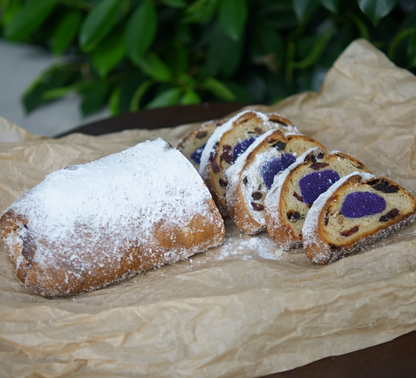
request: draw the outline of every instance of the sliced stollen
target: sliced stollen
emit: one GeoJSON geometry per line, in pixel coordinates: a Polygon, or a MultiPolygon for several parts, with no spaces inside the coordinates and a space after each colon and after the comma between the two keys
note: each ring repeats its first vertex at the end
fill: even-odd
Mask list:
{"type": "Polygon", "coordinates": [[[178,141],[176,148],[183,153],[186,158],[193,164],[195,168],[199,171],[200,161],[202,153],[207,141],[211,136],[217,127],[218,127],[225,123],[228,119],[218,120],[217,119],[205,122],[195,129],[190,132],[178,141]]]}
{"type": "Polygon", "coordinates": [[[250,235],[255,235],[266,230],[264,215],[264,200],[273,183],[274,178],[277,173],[285,169],[295,162],[298,157],[311,148],[318,147],[325,151],[325,147],[313,139],[303,135],[285,134],[279,130],[270,130],[257,139],[236,161],[226,172],[228,185],[226,189],[226,201],[230,216],[240,230],[250,235]]]}
{"type": "Polygon", "coordinates": [[[265,201],[265,220],[268,233],[281,249],[286,250],[302,247],[302,227],[306,216],[310,208],[319,195],[327,190],[342,177],[355,171],[370,172],[362,163],[346,154],[338,152],[329,155],[319,148],[315,148],[298,158],[295,163],[281,173],[277,175],[265,201]]]}
{"type": "Polygon", "coordinates": [[[411,193],[388,178],[359,173],[355,172],[341,179],[315,201],[306,218],[303,227],[303,241],[307,256],[313,263],[324,264],[331,263],[350,254],[366,245],[374,242],[402,228],[416,218],[416,201],[411,193]]]}
{"type": "Polygon", "coordinates": [[[248,147],[255,141],[257,137],[272,129],[279,129],[285,132],[299,132],[297,128],[286,118],[275,113],[265,114],[251,110],[248,110],[238,114],[216,129],[212,135],[208,140],[201,156],[200,169],[200,173],[211,193],[223,217],[228,217],[228,212],[226,204],[226,188],[228,184],[226,180],[225,172],[248,147]]]}
{"type": "Polygon", "coordinates": [[[144,270],[185,259],[194,254],[223,243],[225,230],[223,220],[200,176],[182,154],[162,139],[150,142],[141,143],[126,150],[86,164],[66,167],[47,176],[45,180],[16,200],[6,211],[0,219],[3,243],[6,251],[17,269],[17,278],[27,288],[38,294],[48,297],[73,295],[93,290],[132,276],[144,270]]]}

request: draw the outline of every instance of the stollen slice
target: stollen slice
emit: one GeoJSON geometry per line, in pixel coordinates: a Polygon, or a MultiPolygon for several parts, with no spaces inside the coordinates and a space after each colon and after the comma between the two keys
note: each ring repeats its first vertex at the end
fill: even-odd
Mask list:
{"type": "Polygon", "coordinates": [[[183,153],[186,158],[193,164],[195,168],[199,171],[200,161],[202,153],[207,141],[213,133],[215,129],[225,123],[228,119],[224,119],[220,120],[216,119],[205,122],[198,127],[191,131],[186,135],[178,141],[176,148],[183,153]]]}
{"type": "Polygon", "coordinates": [[[275,175],[295,162],[298,157],[311,148],[319,147],[326,152],[325,146],[315,140],[304,135],[286,134],[279,130],[270,130],[257,139],[237,160],[226,172],[228,185],[226,189],[226,200],[229,213],[237,226],[240,230],[250,235],[256,235],[267,230],[264,216],[264,200],[273,183],[275,175]]]}
{"type": "Polygon", "coordinates": [[[272,129],[279,129],[285,132],[300,132],[290,121],[284,117],[274,113],[270,114],[265,114],[251,110],[248,110],[238,114],[216,129],[207,142],[201,156],[200,167],[200,173],[211,193],[223,217],[229,216],[226,204],[226,188],[228,184],[226,177],[225,172],[236,160],[259,136],[272,129]]]}
{"type": "Polygon", "coordinates": [[[281,249],[286,250],[302,247],[302,227],[306,216],[314,201],[342,177],[355,171],[370,172],[364,164],[350,156],[340,152],[333,153],[328,155],[321,148],[315,148],[298,158],[295,163],[276,177],[272,187],[265,200],[265,220],[268,233],[281,249]]]}
{"type": "Polygon", "coordinates": [[[355,172],[341,179],[329,190],[318,198],[314,203],[307,215],[303,227],[303,241],[307,257],[313,262],[319,264],[327,264],[349,255],[366,245],[374,242],[402,228],[415,219],[416,215],[416,201],[412,194],[393,181],[385,177],[376,177],[372,175],[355,172]]]}

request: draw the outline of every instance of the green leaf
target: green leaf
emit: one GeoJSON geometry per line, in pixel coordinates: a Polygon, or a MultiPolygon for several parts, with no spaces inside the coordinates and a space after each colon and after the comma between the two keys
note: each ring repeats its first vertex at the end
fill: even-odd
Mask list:
{"type": "Polygon", "coordinates": [[[15,15],[20,9],[22,5],[20,0],[15,0],[13,1],[7,1],[4,5],[3,14],[0,14],[0,18],[1,22],[4,26],[8,24],[15,15]]]}
{"type": "Polygon", "coordinates": [[[246,23],[248,10],[246,0],[221,0],[219,8],[219,23],[222,28],[234,41],[238,41],[246,23]]]}
{"type": "Polygon", "coordinates": [[[114,116],[120,114],[120,105],[119,107],[121,96],[122,90],[122,86],[117,86],[112,92],[109,99],[109,110],[111,115],[114,116]]]}
{"type": "Polygon", "coordinates": [[[140,109],[140,102],[143,96],[154,82],[153,80],[147,80],[143,82],[142,82],[134,93],[130,103],[130,112],[134,112],[140,109]]]}
{"type": "Polygon", "coordinates": [[[296,15],[299,21],[302,22],[306,20],[306,18],[310,16],[320,4],[320,0],[293,0],[293,8],[296,15]]]}
{"type": "Polygon", "coordinates": [[[156,34],[158,21],[157,18],[157,13],[153,3],[149,0],[145,0],[135,11],[128,22],[126,29],[125,42],[128,55],[134,63],[138,64],[142,56],[150,46],[156,34]]]}
{"type": "Polygon", "coordinates": [[[235,95],[235,99],[234,101],[238,102],[247,103],[251,103],[253,102],[253,98],[249,92],[242,86],[234,82],[226,82],[224,83],[231,92],[235,95]]]}
{"type": "Polygon", "coordinates": [[[5,36],[7,40],[20,41],[26,39],[29,35],[39,28],[40,26],[51,13],[57,4],[57,0],[32,0],[28,2],[21,8],[19,10],[5,27],[5,36]]]}
{"type": "Polygon", "coordinates": [[[337,14],[339,9],[340,0],[320,0],[320,2],[326,9],[335,14],[337,14]]]}
{"type": "Polygon", "coordinates": [[[382,18],[389,14],[396,5],[399,0],[358,0],[359,7],[362,11],[372,22],[376,27],[381,18],[382,18]]]}
{"type": "Polygon", "coordinates": [[[163,92],[156,97],[150,102],[146,105],[146,108],[150,109],[168,106],[172,106],[177,104],[181,95],[182,91],[180,88],[172,88],[163,92]]]}
{"type": "Polygon", "coordinates": [[[78,29],[82,19],[82,14],[79,10],[75,10],[66,14],[58,25],[54,31],[52,36],[51,45],[52,51],[54,55],[62,55],[67,49],[76,37],[78,29]]]}
{"type": "Polygon", "coordinates": [[[60,65],[58,66],[53,66],[39,76],[25,91],[22,98],[23,103],[26,113],[29,113],[38,107],[50,102],[50,98],[44,98],[44,94],[53,89],[65,87],[71,80],[75,73],[64,66],[60,65]]]}
{"type": "Polygon", "coordinates": [[[125,46],[123,42],[124,36],[123,30],[119,29],[111,34],[97,46],[95,50],[91,53],[91,57],[92,63],[101,77],[105,77],[108,73],[122,61],[126,53],[125,46]]]}
{"type": "Polygon", "coordinates": [[[220,99],[226,101],[234,101],[236,97],[223,83],[212,77],[207,77],[203,83],[203,86],[211,92],[220,99]]]}
{"type": "MultiPolygon", "coordinates": [[[[394,60],[395,53],[400,43],[406,38],[413,33],[415,29],[412,27],[413,28],[408,28],[403,30],[397,34],[391,42],[388,52],[388,56],[390,60],[394,60]]],[[[408,48],[407,53],[409,59],[412,54],[411,39],[411,37],[408,42],[408,48]]]]}
{"type": "Polygon", "coordinates": [[[212,34],[210,43],[207,50],[206,66],[210,75],[214,76],[221,75],[225,77],[231,77],[239,67],[241,60],[244,44],[242,38],[238,41],[232,40],[221,28],[216,28],[212,34]]]}
{"type": "Polygon", "coordinates": [[[180,102],[182,105],[189,105],[198,104],[202,102],[202,101],[199,95],[192,89],[187,89],[181,99],[180,102]]]}
{"type": "Polygon", "coordinates": [[[116,22],[118,14],[120,8],[121,0],[103,0],[98,3],[88,15],[82,24],[79,39],[81,48],[86,52],[93,50],[98,43],[107,36],[112,29],[116,22]]]}
{"type": "Polygon", "coordinates": [[[79,90],[79,94],[80,94],[82,98],[81,107],[81,111],[84,117],[85,116],[95,112],[99,110],[104,106],[107,99],[108,93],[110,88],[108,83],[100,81],[86,86],[79,90]]]}
{"type": "Polygon", "coordinates": [[[188,23],[201,23],[210,19],[213,15],[217,7],[219,0],[196,0],[186,8],[184,17],[181,22],[188,23]]]}
{"type": "Polygon", "coordinates": [[[255,26],[250,34],[250,52],[252,60],[256,63],[266,65],[271,71],[277,71],[285,63],[285,50],[284,41],[279,32],[271,27],[271,26],[260,19],[255,24],[255,26]]]}
{"type": "Polygon", "coordinates": [[[320,34],[311,50],[309,54],[306,58],[299,62],[294,62],[292,66],[296,69],[304,69],[310,66],[316,62],[319,58],[326,47],[332,36],[334,29],[333,25],[330,25],[320,34]]]}
{"type": "Polygon", "coordinates": [[[170,71],[166,64],[153,52],[148,52],[141,58],[138,64],[143,73],[159,82],[167,82],[171,80],[172,76],[170,71]]]}
{"type": "Polygon", "coordinates": [[[361,38],[369,40],[370,38],[370,33],[367,27],[363,21],[354,14],[351,14],[351,18],[352,20],[356,25],[359,31],[360,35],[361,38]]]}
{"type": "Polygon", "coordinates": [[[409,66],[412,68],[416,67],[416,29],[415,27],[409,39],[407,48],[408,62],[409,66]]]}
{"type": "Polygon", "coordinates": [[[183,0],[161,0],[162,4],[175,8],[183,8],[187,6],[186,2],[183,0]]]}

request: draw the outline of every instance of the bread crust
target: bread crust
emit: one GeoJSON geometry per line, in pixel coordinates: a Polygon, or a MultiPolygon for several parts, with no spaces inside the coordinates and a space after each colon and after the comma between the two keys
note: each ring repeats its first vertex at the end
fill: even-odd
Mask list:
{"type": "Polygon", "coordinates": [[[317,203],[311,211],[311,216],[315,219],[309,219],[304,226],[310,228],[305,233],[304,243],[306,255],[312,262],[323,265],[332,263],[353,253],[361,249],[365,246],[373,243],[404,227],[415,220],[416,216],[416,200],[410,192],[393,181],[385,177],[373,178],[366,178],[359,174],[353,173],[347,177],[329,194],[321,199],[322,203],[317,203]],[[400,213],[392,219],[385,222],[378,222],[376,228],[371,230],[350,235],[344,241],[338,242],[330,242],[324,230],[327,214],[331,206],[335,203],[342,203],[342,197],[344,192],[354,187],[363,187],[369,183],[377,180],[383,180],[396,187],[403,195],[407,197],[410,203],[410,210],[406,212],[400,213]]]}
{"type": "Polygon", "coordinates": [[[16,267],[17,278],[24,286],[35,293],[46,297],[69,296],[97,289],[132,276],[144,270],[176,262],[192,255],[223,243],[225,230],[223,220],[199,175],[182,155],[163,141],[147,142],[122,152],[79,167],[73,171],[60,170],[48,176],[46,180],[17,200],[0,218],[1,238],[7,253],[16,267]],[[166,159],[170,159],[170,169],[178,167],[176,172],[154,172],[166,159]],[[133,166],[146,157],[152,168],[133,166]],[[187,186],[180,184],[184,177],[176,179],[176,174],[188,175],[187,186]],[[166,177],[166,183],[155,182],[162,176],[166,177]],[[150,175],[148,182],[142,175],[146,172],[150,175]],[[108,166],[117,168],[111,173],[107,171],[108,166]],[[177,181],[180,187],[172,187],[177,181]],[[94,190],[98,184],[100,189],[94,190]]]}

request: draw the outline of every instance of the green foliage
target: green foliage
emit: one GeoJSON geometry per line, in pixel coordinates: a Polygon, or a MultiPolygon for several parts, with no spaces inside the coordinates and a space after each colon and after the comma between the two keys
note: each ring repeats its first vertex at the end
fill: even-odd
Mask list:
{"type": "Polygon", "coordinates": [[[62,62],[49,68],[23,94],[23,103],[27,112],[74,92],[81,97],[81,112],[86,115],[107,105],[113,115],[145,108],[153,108],[178,104],[196,104],[205,101],[234,101],[264,103],[273,103],[300,91],[319,90],[324,75],[342,51],[356,38],[365,38],[382,50],[398,65],[416,72],[416,8],[411,0],[153,0],[0,0],[0,35],[7,40],[37,44],[47,47],[62,62]]]}

